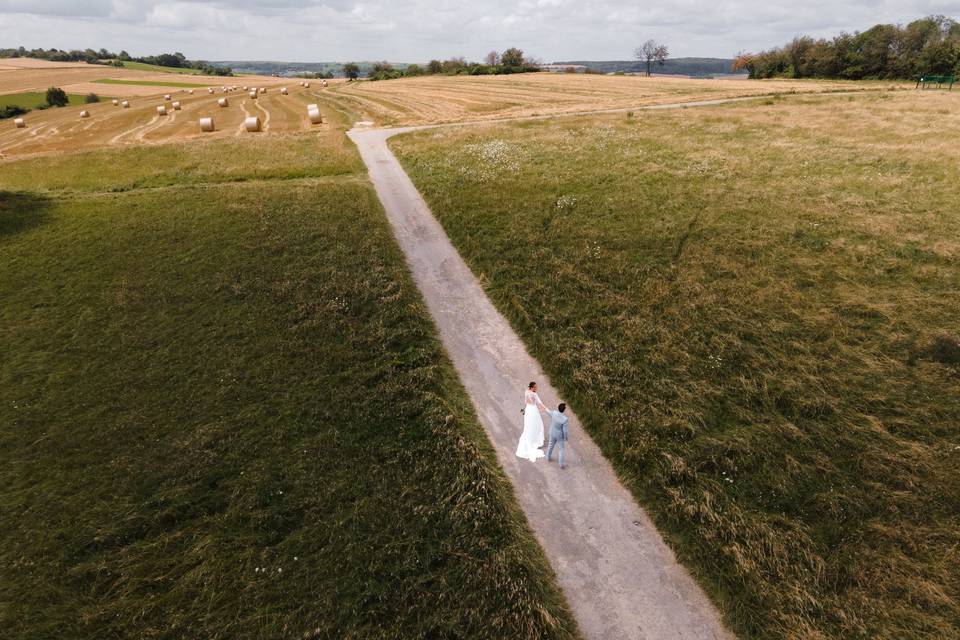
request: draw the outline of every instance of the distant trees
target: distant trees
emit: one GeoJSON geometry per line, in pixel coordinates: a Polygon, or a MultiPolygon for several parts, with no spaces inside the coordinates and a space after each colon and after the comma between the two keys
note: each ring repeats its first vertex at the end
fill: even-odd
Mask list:
{"type": "Polygon", "coordinates": [[[652,39],[649,39],[634,51],[635,58],[639,61],[645,63],[646,75],[651,77],[652,73],[652,68],[654,64],[663,65],[666,61],[669,55],[668,47],[652,39]]]}
{"type": "Polygon", "coordinates": [[[59,62],[83,62],[121,67],[127,62],[132,61],[175,68],[184,68],[193,69],[206,75],[225,76],[233,76],[232,70],[226,67],[217,67],[203,61],[190,61],[180,52],[133,58],[125,51],[115,54],[103,48],[96,51],[92,49],[62,51],[54,48],[49,50],[41,48],[27,50],[23,46],[16,48],[0,49],[0,58],[10,58],[21,57],[41,59],[59,62]]]}
{"type": "Polygon", "coordinates": [[[91,92],[86,95],[83,101],[87,104],[100,103],[100,98],[98,94],[91,92]]]}
{"type": "Polygon", "coordinates": [[[413,63],[403,70],[395,69],[391,66],[389,70],[382,67],[383,63],[373,64],[367,75],[370,80],[390,79],[402,76],[437,75],[492,75],[534,72],[540,71],[538,63],[526,57],[522,49],[512,47],[502,52],[490,51],[484,58],[484,63],[470,62],[462,56],[448,58],[444,61],[433,59],[423,67],[413,63]]]}
{"type": "Polygon", "coordinates": [[[342,69],[345,76],[346,77],[351,80],[356,80],[359,76],[359,66],[355,63],[350,62],[343,65],[342,69]]]}
{"type": "Polygon", "coordinates": [[[500,54],[500,65],[504,67],[513,68],[522,68],[525,63],[524,53],[521,49],[514,47],[507,49],[500,54]]]}
{"type": "Polygon", "coordinates": [[[49,87],[46,92],[45,100],[47,105],[54,107],[64,107],[69,103],[69,99],[65,91],[58,87],[49,87]]]}
{"type": "Polygon", "coordinates": [[[15,105],[7,105],[0,108],[0,119],[6,119],[16,117],[28,113],[29,109],[13,104],[15,105]]]}
{"type": "Polygon", "coordinates": [[[960,74],[960,23],[944,16],[930,16],[910,23],[906,26],[878,24],[863,32],[840,34],[831,39],[815,40],[807,36],[797,37],[785,46],[754,54],[740,54],[734,61],[734,70],[747,70],[752,78],[787,77],[792,78],[879,79],[906,79],[924,75],[939,75],[960,74]]]}

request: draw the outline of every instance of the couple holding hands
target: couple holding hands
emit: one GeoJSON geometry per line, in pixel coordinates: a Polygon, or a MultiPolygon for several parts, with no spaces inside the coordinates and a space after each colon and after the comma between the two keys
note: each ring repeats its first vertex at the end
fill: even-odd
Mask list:
{"type": "Polygon", "coordinates": [[[537,382],[530,382],[525,393],[525,403],[522,413],[524,417],[524,426],[516,452],[517,457],[533,461],[546,456],[548,463],[552,458],[552,453],[556,447],[560,468],[564,469],[564,456],[565,444],[569,437],[568,424],[568,418],[565,414],[566,404],[561,402],[555,410],[549,410],[540,399],[537,393],[537,382]],[[541,450],[544,445],[544,424],[540,412],[546,412],[551,418],[549,434],[549,444],[546,454],[541,450]]]}

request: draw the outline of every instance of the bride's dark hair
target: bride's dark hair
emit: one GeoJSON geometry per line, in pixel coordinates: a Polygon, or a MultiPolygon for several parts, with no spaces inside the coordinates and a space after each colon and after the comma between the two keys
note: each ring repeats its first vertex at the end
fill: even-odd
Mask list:
{"type": "Polygon", "coordinates": [[[531,381],[528,385],[528,389],[532,389],[536,384],[536,382],[535,381],[531,381]]]}

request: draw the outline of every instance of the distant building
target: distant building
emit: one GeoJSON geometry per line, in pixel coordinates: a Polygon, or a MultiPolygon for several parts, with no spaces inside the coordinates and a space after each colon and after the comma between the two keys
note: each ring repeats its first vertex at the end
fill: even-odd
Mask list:
{"type": "Polygon", "coordinates": [[[558,73],[585,73],[588,69],[588,67],[584,65],[569,65],[547,64],[538,65],[541,71],[544,71],[558,73]]]}

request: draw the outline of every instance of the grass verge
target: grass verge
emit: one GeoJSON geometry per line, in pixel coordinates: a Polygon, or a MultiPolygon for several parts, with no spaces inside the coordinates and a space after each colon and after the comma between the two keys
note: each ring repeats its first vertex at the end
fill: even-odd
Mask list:
{"type": "Polygon", "coordinates": [[[929,131],[960,133],[956,95],[879,94],[852,97],[768,99],[740,106],[420,132],[393,140],[397,155],[488,292],[573,404],[606,454],[743,636],[758,638],[954,638],[960,636],[960,395],[959,192],[960,154],[953,143],[916,144],[929,131]]]}

